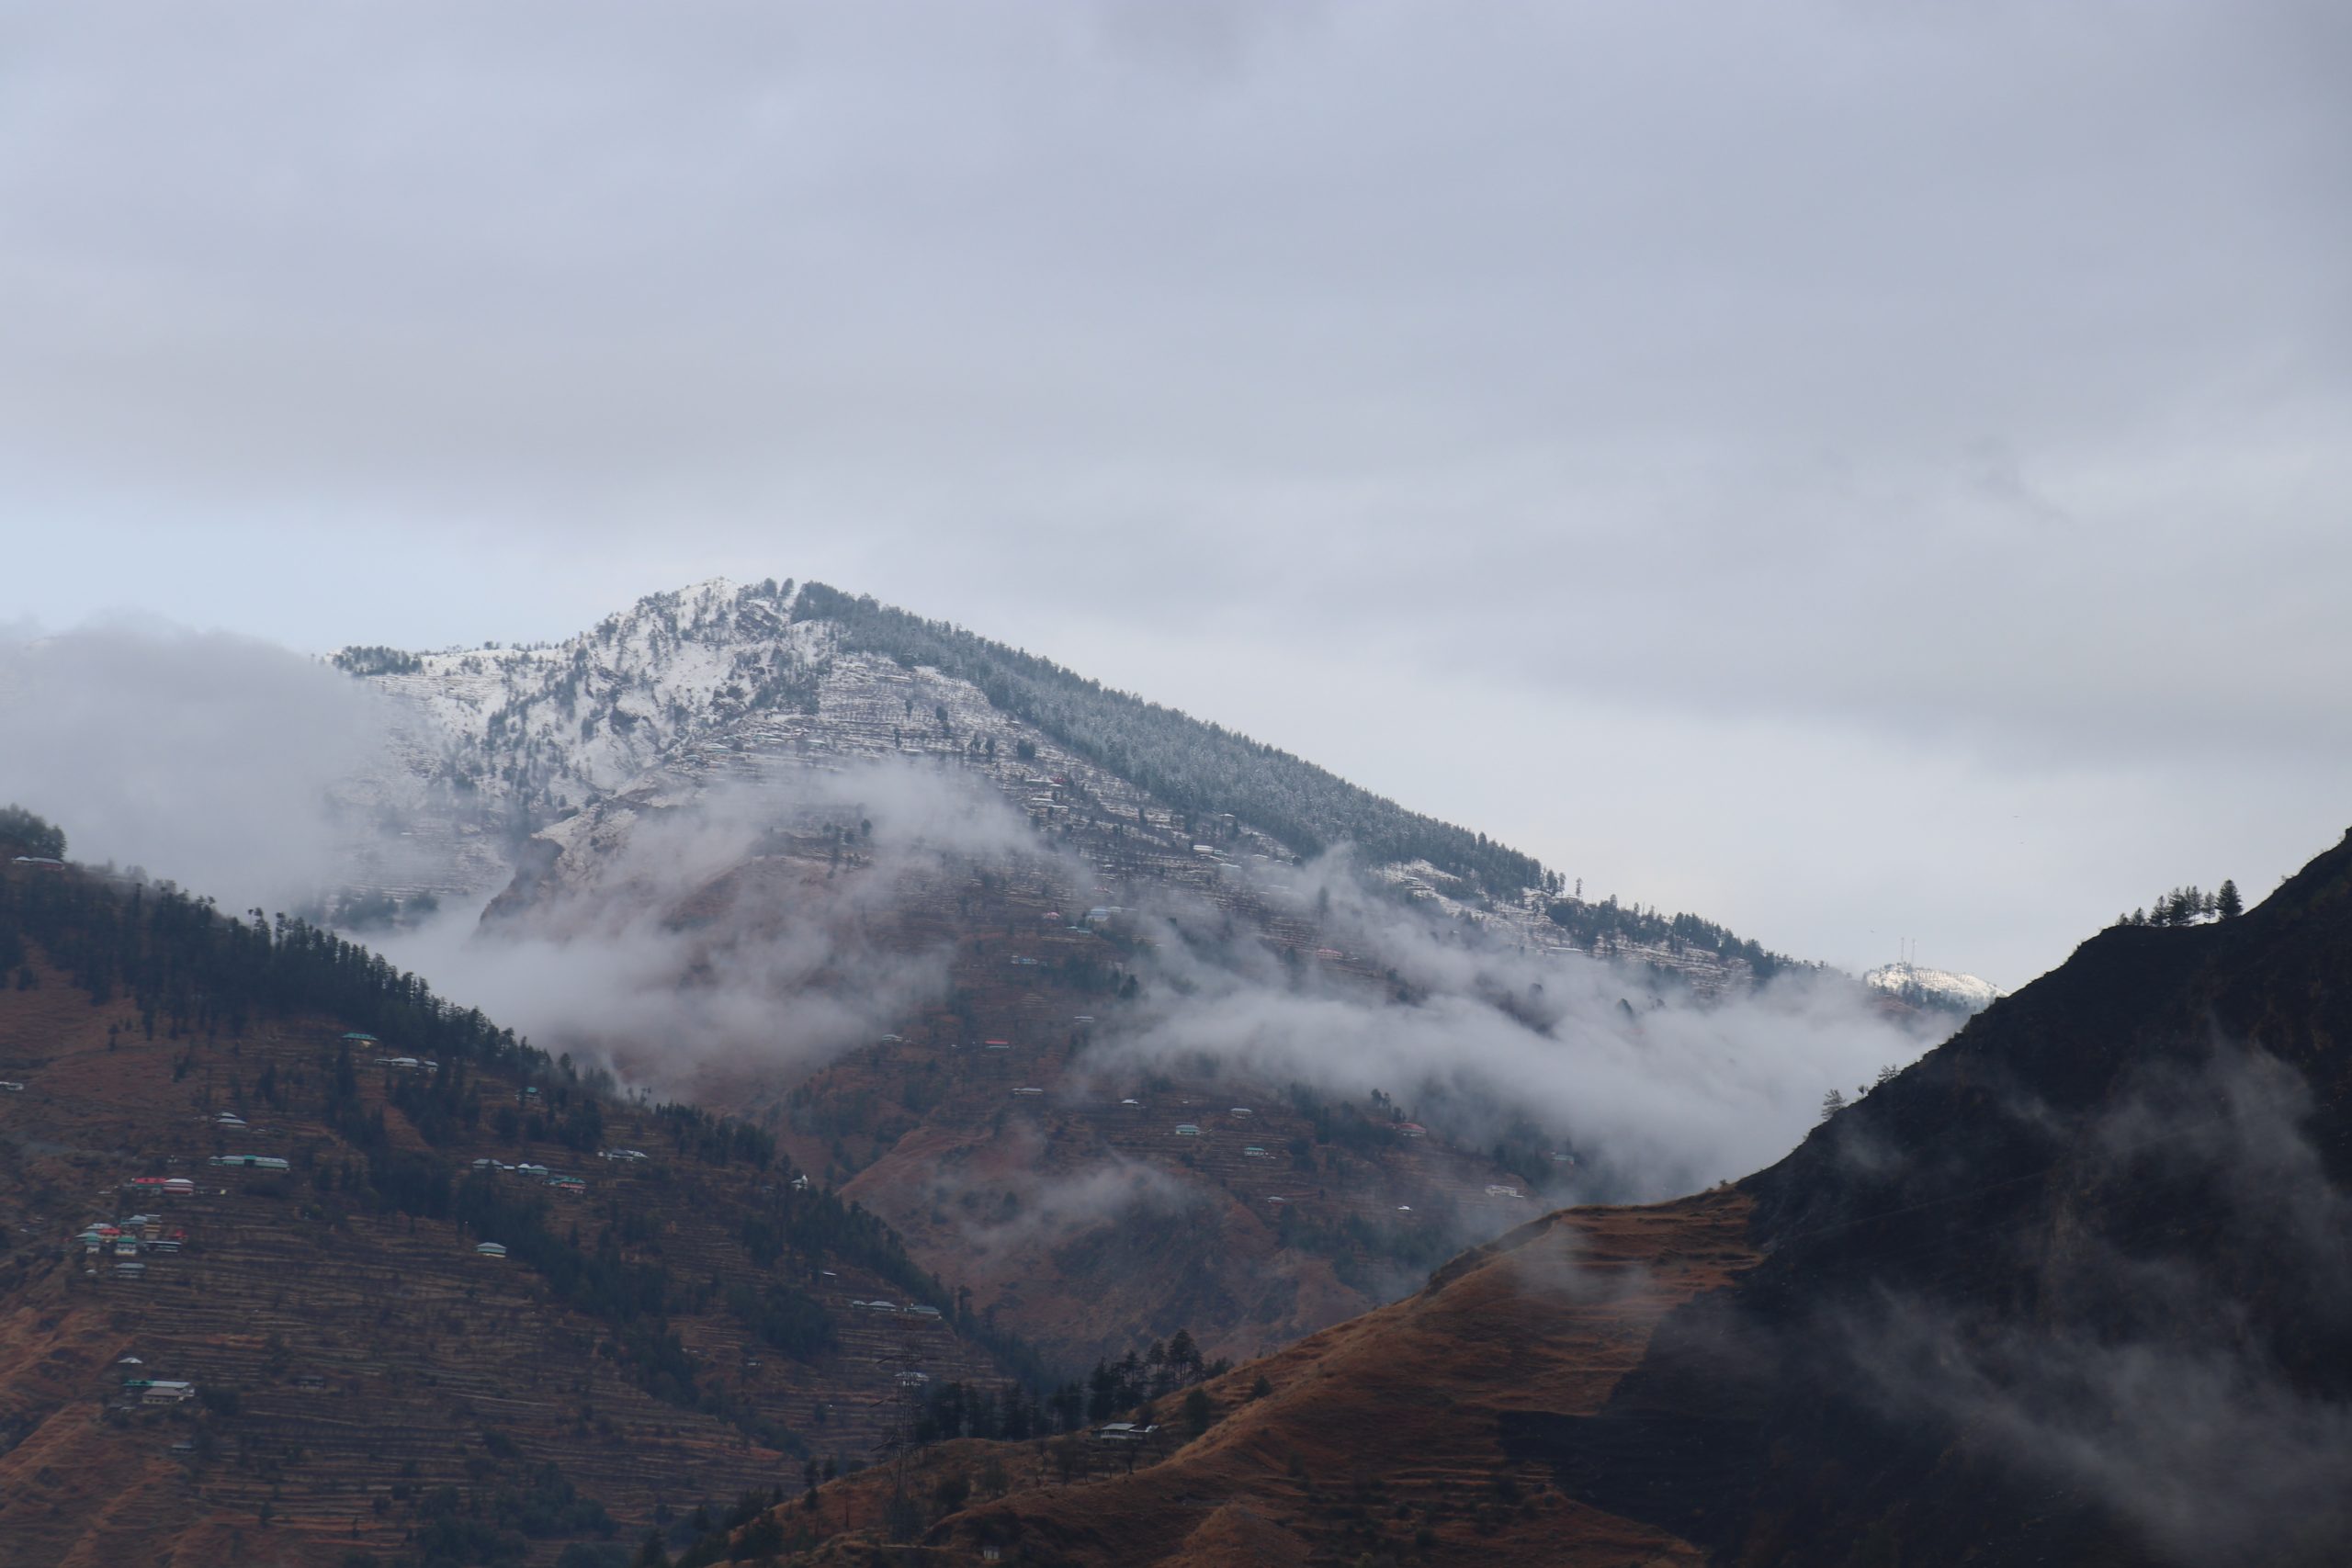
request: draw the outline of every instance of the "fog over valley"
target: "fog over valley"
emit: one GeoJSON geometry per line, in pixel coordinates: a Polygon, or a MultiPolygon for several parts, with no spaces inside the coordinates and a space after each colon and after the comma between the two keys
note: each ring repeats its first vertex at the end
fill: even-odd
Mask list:
{"type": "MultiPolygon", "coordinates": [[[[932,701],[899,717],[888,755],[854,755],[877,686],[842,675],[814,714],[767,743],[738,739],[656,765],[583,813],[563,805],[536,839],[530,807],[493,787],[447,789],[456,737],[431,735],[407,675],[366,680],[255,642],[150,625],[120,625],[9,645],[6,658],[28,746],[0,782],[13,798],[73,801],[76,850],[175,880],[232,908],[292,911],[348,929],[449,996],[629,1084],[670,1096],[722,1082],[780,1093],[811,1071],[944,1007],[958,990],[954,931],[917,929],[909,907],[970,908],[973,889],[1011,878],[1069,909],[1117,905],[1121,946],[1101,949],[1141,984],[1136,996],[1107,1000],[1070,1089],[1119,1100],[1165,1067],[1209,1068],[1271,1093],[1293,1084],[1351,1101],[1374,1094],[1472,1147],[1516,1135],[1566,1156],[1547,1184],[1560,1195],[1662,1198],[1737,1175],[1781,1154],[1814,1122],[1826,1091],[1854,1092],[1948,1032],[1954,1015],[1894,1007],[1844,976],[1792,964],[1768,981],[1653,967],[1640,952],[1578,951],[1559,926],[1514,908],[1501,919],[1389,881],[1350,844],[1219,866],[1209,880],[1118,877],[1049,813],[1033,822],[1011,724],[966,687],[970,722],[1003,728],[1002,766],[972,768],[960,746],[916,732],[938,726],[932,701]],[[785,873],[794,840],[838,832],[852,845],[852,865],[812,878],[785,873]],[[1306,923],[1272,933],[1267,917],[1306,923]]],[[[1178,864],[1201,859],[1185,831],[1174,848],[1178,864]]]]}
{"type": "Polygon", "coordinates": [[[1008,1568],[2336,1568],[2352,1559],[2352,7],[2320,0],[1984,0],[1967,6],[1390,0],[786,0],[0,5],[0,1568],[786,1568],[988,1563],[1008,1568]]]}

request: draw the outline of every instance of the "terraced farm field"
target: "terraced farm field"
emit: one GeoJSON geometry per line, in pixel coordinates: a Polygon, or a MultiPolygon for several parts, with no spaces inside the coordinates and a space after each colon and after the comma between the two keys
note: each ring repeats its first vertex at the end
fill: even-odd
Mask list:
{"type": "Polygon", "coordinates": [[[0,1509],[10,1563],[338,1562],[351,1550],[393,1549],[451,1507],[526,1536],[531,1559],[551,1561],[567,1540],[637,1540],[651,1520],[759,1487],[795,1486],[809,1457],[852,1468],[884,1452],[902,1420],[901,1373],[993,1385],[1006,1371],[942,1315],[853,1308],[852,1302],[910,1299],[884,1232],[806,1183],[782,1157],[711,1157],[710,1120],[605,1100],[599,1147],[570,1148],[556,1137],[586,1092],[558,1075],[535,1085],[481,1071],[465,1087],[484,1112],[428,1142],[401,1105],[418,1073],[375,1064],[396,1045],[345,1041],[339,1020],[309,1018],[253,1023],[240,1037],[150,1039],[129,1000],[97,1005],[57,971],[36,963],[34,987],[0,992],[0,1072],[25,1087],[0,1098],[0,1509]],[[481,1213],[525,1214],[559,1257],[592,1258],[659,1293],[652,1309],[623,1322],[588,1284],[532,1266],[523,1236],[484,1233],[481,1213]],[[448,1173],[447,1214],[385,1212],[352,1126],[381,1131],[380,1157],[448,1173]],[[794,1347],[769,1344],[741,1303],[781,1291],[800,1306],[794,1347]],[[156,1405],[130,1382],[193,1383],[187,1398],[156,1405]],[[288,1162],[284,1172],[213,1164],[243,1154],[288,1162]],[[582,1179],[576,1196],[553,1188],[525,1165],[582,1179]],[[339,1057],[352,1060],[344,1100],[334,1100],[339,1057]],[[793,1241],[840,1232],[840,1249],[793,1241]],[[482,1256],[482,1243],[515,1244],[509,1258],[482,1256]],[[195,1190],[172,1196],[155,1183],[175,1177],[195,1190]]]}

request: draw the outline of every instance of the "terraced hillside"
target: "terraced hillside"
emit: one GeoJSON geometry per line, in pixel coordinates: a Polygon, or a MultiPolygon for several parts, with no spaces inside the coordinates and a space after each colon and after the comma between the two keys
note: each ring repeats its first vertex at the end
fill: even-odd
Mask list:
{"type": "MultiPolygon", "coordinates": [[[[193,945],[156,936],[164,910],[74,874],[0,868],[0,939],[13,982],[1,1000],[0,1103],[0,1535],[9,1563],[338,1562],[348,1551],[442,1550],[451,1560],[551,1561],[563,1542],[609,1540],[675,1511],[791,1481],[809,1459],[854,1467],[896,1440],[910,1373],[990,1387],[1037,1369],[1011,1340],[976,1343],[949,1291],[911,1264],[882,1225],[808,1182],[758,1129],[686,1110],[603,1099],[568,1067],[495,1035],[425,1066],[378,1018],[437,1003],[378,963],[360,978],[386,1001],[363,1018],[246,1006],[255,987],[217,983],[193,945]]],[[[168,917],[220,940],[227,923],[184,901],[168,917]]]]}
{"type": "MultiPolygon", "coordinates": [[[[1538,1105],[1487,1060],[1562,1078],[1579,1059],[1659,1074],[1644,1016],[1669,1005],[1692,1017],[1736,1003],[1701,987],[1698,950],[1645,959],[1523,946],[1499,914],[1485,925],[1289,863],[1279,844],[1232,824],[1171,817],[1112,778],[1043,773],[1012,803],[1003,769],[1019,743],[984,711],[931,704],[933,750],[887,755],[907,704],[835,714],[827,684],[817,714],[744,723],[729,750],[695,752],[546,831],[540,857],[490,909],[485,942],[615,944],[670,953],[681,1027],[660,1039],[602,1036],[582,1018],[571,1044],[698,1103],[778,1121],[792,1156],[886,1218],[926,1265],[970,1283],[977,1304],[1050,1351],[1079,1363],[1184,1326],[1219,1354],[1252,1355],[1416,1289],[1431,1266],[1523,1219],[1541,1197],[1638,1198],[1671,1190],[1566,1093],[1538,1105]],[[1409,1036],[1380,1074],[1355,1069],[1353,1040],[1409,1036]]],[[[1710,1021],[1709,1069],[1746,1043],[1710,1021]]],[[[1887,1028],[1889,1060],[1907,1060],[1925,1041],[1887,1028]]],[[[1910,1010],[1851,986],[1851,1011],[1910,1010]]],[[[1791,1139],[1812,1119],[1811,1097],[1793,1108],[1791,1139]]],[[[1689,1185],[1735,1173],[1716,1164],[1689,1185]]]]}
{"type": "Polygon", "coordinates": [[[2352,1318],[2345,1311],[2352,1195],[2352,834],[2242,918],[2184,930],[2120,926],[1825,1123],[1792,1155],[1736,1185],[1657,1207],[1574,1210],[1547,1216],[1439,1269],[1421,1292],[1099,1427],[1091,1438],[941,1445],[777,1509],[758,1527],[762,1546],[798,1563],[1011,1562],[1036,1565],[1285,1563],[1995,1565],[2333,1565],[2352,1540],[2352,1318]]]}
{"type": "MultiPolygon", "coordinates": [[[[775,948],[808,949],[822,922],[828,963],[791,976],[768,997],[778,1017],[813,1007],[847,1011],[890,998],[858,977],[926,964],[928,988],[866,1013],[867,1042],[797,1073],[764,1071],[762,1040],[714,1054],[684,1090],[696,1101],[774,1122],[793,1159],[887,1220],[922,1265],[968,1284],[975,1305],[1065,1364],[1080,1364],[1186,1328],[1214,1355],[1254,1355],[1410,1291],[1445,1257],[1524,1220],[1542,1188],[1597,1175],[1568,1145],[1530,1125],[1473,1149],[1391,1100],[1343,1097],[1227,1067],[1197,1053],[1138,1055],[1136,1038],[1185,1005],[1152,965],[1161,942],[1295,965],[1302,979],[1379,1009],[1399,986],[1370,952],[1317,947],[1322,927],[1213,877],[1182,891],[1183,921],[1168,928],[1117,899],[1163,901],[1188,856],[1149,885],[1080,881],[1092,873],[1058,855],[943,857],[912,864],[859,832],[861,804],[852,801],[769,827],[752,857],[670,892],[665,923],[695,944],[684,970],[741,974],[775,948]],[[1118,913],[1080,913],[1098,897],[1118,913]]],[[[613,890],[595,868],[628,863],[617,848],[582,860],[580,883],[548,878],[527,899],[600,911],[645,895],[613,890]]],[[[624,1074],[675,1072],[688,1052],[673,1043],[642,1056],[626,1041],[614,1053],[624,1074]]],[[[527,927],[536,911],[526,899],[503,915],[527,927]]],[[[1459,1124],[1504,1120],[1484,1106],[1459,1124]]]]}
{"type": "Polygon", "coordinates": [[[1704,1555],[1669,1532],[1591,1509],[1563,1495],[1542,1463],[1509,1455],[1500,1436],[1508,1420],[1535,1412],[1596,1412],[1641,1358],[1655,1325],[1679,1304],[1723,1285],[1758,1260],[1744,1234],[1749,1201],[1724,1192],[1652,1208],[1567,1211],[1535,1221],[1442,1269],[1424,1291],[1210,1381],[1196,1403],[1168,1402],[1142,1417],[1159,1427],[1144,1444],[1085,1436],[1023,1444],[952,1443],[919,1451],[902,1469],[876,1471],[822,1489],[814,1507],[788,1504],[775,1515],[788,1562],[854,1563],[894,1533],[913,1545],[902,1561],[942,1564],[990,1559],[1032,1564],[1428,1563],[1556,1564],[1586,1568],[1702,1563],[1704,1555]]]}

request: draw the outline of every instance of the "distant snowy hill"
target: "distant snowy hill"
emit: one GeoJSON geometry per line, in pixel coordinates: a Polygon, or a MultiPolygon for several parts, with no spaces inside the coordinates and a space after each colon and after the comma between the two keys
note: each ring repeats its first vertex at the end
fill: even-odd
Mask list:
{"type": "Polygon", "coordinates": [[[1905,962],[1899,962],[1870,970],[1863,977],[1865,984],[1916,1006],[1973,1015],[1984,1010],[2004,994],[1996,986],[1973,975],[1931,968],[1905,962]]]}
{"type": "MultiPolygon", "coordinates": [[[[578,854],[604,840],[596,821],[650,800],[674,804],[720,784],[774,783],[782,769],[839,772],[863,761],[899,757],[989,782],[1045,832],[1082,852],[1166,857],[1155,873],[1230,887],[1263,867],[1348,844],[1364,873],[1442,918],[1503,926],[1521,944],[1591,947],[1596,933],[1560,925],[1562,880],[1532,858],[1475,832],[1408,810],[1291,754],[1091,681],[1023,651],[820,584],[712,581],[649,597],[560,644],[422,652],[346,648],[334,662],[378,689],[395,710],[399,776],[358,781],[345,800],[355,826],[354,883],[382,897],[478,896],[501,886],[525,858],[578,854]],[[398,822],[397,842],[357,831],[398,822]]],[[[1703,922],[1637,931],[1610,907],[1610,950],[1714,987],[1754,978],[1762,950],[1703,922]]]]}

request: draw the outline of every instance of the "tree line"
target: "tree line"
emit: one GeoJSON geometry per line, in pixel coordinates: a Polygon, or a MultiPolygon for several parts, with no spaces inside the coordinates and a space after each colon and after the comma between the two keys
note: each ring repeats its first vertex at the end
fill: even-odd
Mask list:
{"type": "Polygon", "coordinates": [[[213,904],[173,886],[111,883],[92,875],[17,874],[0,880],[0,954],[17,969],[17,985],[32,984],[25,944],[34,942],[97,1005],[125,995],[136,1005],[146,1035],[242,1034],[259,1015],[311,1013],[334,1017],[357,1031],[401,1041],[404,1050],[445,1061],[463,1060],[526,1077],[547,1069],[548,1057],[474,1009],[460,1008],[435,996],[422,979],[358,945],[298,918],[224,915],[213,904]]]}
{"type": "Polygon", "coordinates": [[[1485,836],[1408,809],[1281,750],[1092,681],[1037,656],[812,581],[801,588],[796,615],[831,622],[839,628],[842,647],[933,667],[978,687],[998,710],[1046,731],[1074,751],[1186,813],[1231,814],[1307,855],[1346,841],[1377,863],[1422,860],[1503,897],[1548,884],[1540,862],[1485,836]]]}
{"type": "Polygon", "coordinates": [[[1571,897],[1554,901],[1546,910],[1552,923],[1566,931],[1575,945],[1596,953],[1626,942],[1665,947],[1671,951],[1694,950],[1746,962],[1759,983],[1792,964],[1792,961],[1709,920],[1687,912],[1666,917],[1654,908],[1620,905],[1613,895],[1597,903],[1571,897]]]}
{"type": "Polygon", "coordinates": [[[1019,1440],[1076,1431],[1122,1414],[1139,1411],[1231,1370],[1229,1359],[1206,1360],[1188,1330],[1180,1327],[1167,1341],[1153,1340],[1147,1350],[1099,1360],[1084,1379],[1063,1382],[1042,1400],[1015,1382],[994,1389],[954,1381],[928,1387],[918,1410],[912,1434],[917,1444],[967,1438],[1019,1440]]]}
{"type": "Polygon", "coordinates": [[[2226,878],[2218,889],[2208,892],[2192,886],[2175,887],[2157,899],[2153,907],[2143,907],[2117,919],[2116,925],[2171,928],[2192,926],[2211,920],[2234,919],[2244,911],[2244,901],[2233,881],[2226,878]]]}
{"type": "Polygon", "coordinates": [[[413,674],[423,671],[424,660],[416,655],[396,649],[379,645],[358,646],[345,647],[331,656],[333,666],[347,673],[360,677],[394,674],[413,674]]]}
{"type": "Polygon", "coordinates": [[[0,808],[0,851],[10,856],[20,855],[42,859],[63,860],[66,851],[66,838],[62,829],[21,806],[13,804],[0,808]]]}

